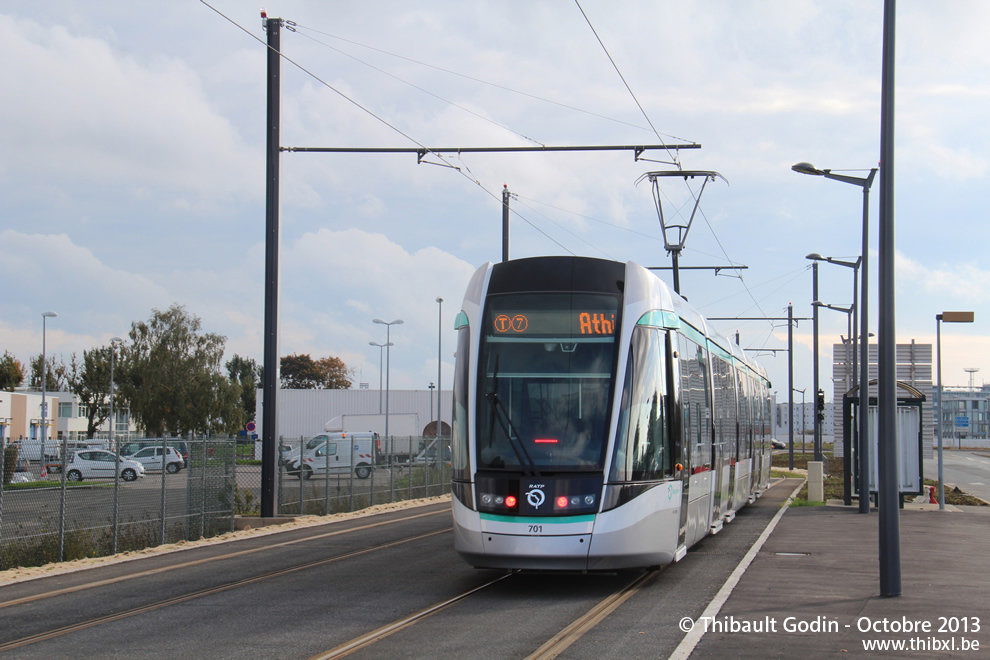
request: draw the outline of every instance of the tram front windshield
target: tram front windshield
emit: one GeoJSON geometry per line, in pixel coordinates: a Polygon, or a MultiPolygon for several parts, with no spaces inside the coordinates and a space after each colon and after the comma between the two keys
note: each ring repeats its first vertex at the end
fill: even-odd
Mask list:
{"type": "Polygon", "coordinates": [[[595,471],[603,469],[615,359],[615,339],[618,333],[618,297],[600,294],[541,293],[491,296],[487,301],[479,357],[479,380],[476,424],[478,470],[517,471],[595,471]]]}

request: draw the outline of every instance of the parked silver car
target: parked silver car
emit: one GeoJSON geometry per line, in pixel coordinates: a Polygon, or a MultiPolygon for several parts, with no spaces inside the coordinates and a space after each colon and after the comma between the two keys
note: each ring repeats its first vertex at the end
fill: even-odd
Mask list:
{"type": "Polygon", "coordinates": [[[163,456],[163,449],[160,445],[156,447],[147,447],[143,448],[131,455],[126,457],[130,460],[135,461],[143,465],[146,471],[161,471],[164,462],[165,471],[170,474],[174,474],[180,471],[184,465],[183,459],[176,448],[169,446],[165,448],[164,459],[163,456]]]}
{"type": "MultiPolygon", "coordinates": [[[[66,480],[71,481],[80,481],[84,479],[107,478],[115,478],[115,465],[118,459],[114,453],[106,450],[85,450],[74,452],[70,458],[66,467],[66,480]]],[[[130,482],[145,476],[145,467],[138,462],[126,459],[119,458],[119,475],[121,480],[130,482]]]]}

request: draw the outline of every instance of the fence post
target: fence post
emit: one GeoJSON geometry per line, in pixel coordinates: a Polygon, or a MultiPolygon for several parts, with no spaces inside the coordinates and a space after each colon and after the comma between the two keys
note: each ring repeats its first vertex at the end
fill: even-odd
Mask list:
{"type": "Polygon", "coordinates": [[[283,514],[283,487],[284,467],[281,463],[281,459],[283,454],[282,448],[284,447],[284,437],[280,435],[279,438],[279,449],[278,460],[279,464],[278,469],[278,478],[276,499],[277,497],[276,514],[283,514]]]}
{"type": "MultiPolygon", "coordinates": [[[[65,514],[66,500],[67,446],[66,440],[64,436],[61,445],[61,465],[60,472],[61,480],[59,517],[58,540],[58,548],[57,561],[61,563],[64,559],[65,514]]],[[[46,459],[44,454],[45,450],[45,443],[42,439],[41,450],[41,459],[43,463],[46,459]]],[[[42,420],[42,424],[47,424],[47,420],[42,420]]]]}
{"type": "Polygon", "coordinates": [[[325,459],[324,502],[324,516],[329,515],[329,454],[330,456],[329,447],[329,438],[324,445],[325,459]]]}
{"type": "Polygon", "coordinates": [[[350,487],[349,488],[349,511],[354,512],[353,498],[354,492],[354,472],[355,468],[354,443],[352,438],[349,439],[350,457],[349,480],[350,487]]]}
{"type": "Polygon", "coordinates": [[[164,545],[166,542],[166,480],[167,448],[167,440],[163,436],[161,448],[161,475],[160,498],[161,533],[160,544],[164,545]]]}
{"type": "Polygon", "coordinates": [[[206,477],[208,461],[207,460],[208,457],[205,437],[201,442],[201,461],[202,465],[201,480],[201,505],[200,528],[199,538],[203,538],[205,534],[206,502],[206,477]]]}
{"type": "Polygon", "coordinates": [[[230,473],[230,481],[232,486],[229,490],[230,494],[230,503],[231,519],[230,532],[236,531],[236,503],[237,487],[237,461],[239,448],[237,441],[238,436],[234,436],[232,441],[233,447],[231,454],[232,460],[230,473]]]}
{"type": "Polygon", "coordinates": [[[299,470],[298,477],[299,481],[298,496],[298,500],[299,515],[304,515],[303,504],[304,489],[303,484],[304,464],[303,464],[305,444],[305,440],[303,436],[299,436],[299,470]]]}

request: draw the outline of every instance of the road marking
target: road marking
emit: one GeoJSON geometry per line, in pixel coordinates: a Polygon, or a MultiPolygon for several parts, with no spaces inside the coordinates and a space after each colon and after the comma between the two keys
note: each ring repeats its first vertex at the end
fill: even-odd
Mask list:
{"type": "MultiPolygon", "coordinates": [[[[700,617],[695,621],[713,620],[727,600],[747,569],[771,534],[781,518],[807,480],[805,479],[795,489],[768,525],[756,542],[739,563],[700,617]]],[[[696,624],[685,636],[669,657],[669,660],[687,660],[705,633],[706,626],[696,624]]]]}

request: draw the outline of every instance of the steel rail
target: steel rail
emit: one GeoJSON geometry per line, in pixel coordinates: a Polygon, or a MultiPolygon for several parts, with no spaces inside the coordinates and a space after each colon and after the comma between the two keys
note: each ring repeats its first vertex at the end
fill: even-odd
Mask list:
{"type": "Polygon", "coordinates": [[[188,568],[226,559],[234,558],[283,547],[370,529],[392,524],[440,514],[449,514],[449,510],[424,513],[325,533],[314,536],[306,536],[302,538],[223,554],[130,574],[113,578],[104,579],[24,597],[0,602],[0,609],[42,600],[49,598],[77,592],[168,572],[175,570],[188,568]]]}
{"type": "Polygon", "coordinates": [[[432,537],[452,531],[452,527],[451,527],[397,540],[290,567],[208,588],[115,613],[103,616],[0,644],[0,653],[19,648],[111,622],[154,611],[206,596],[212,595],[305,570],[369,554],[373,552],[432,537]]]}

